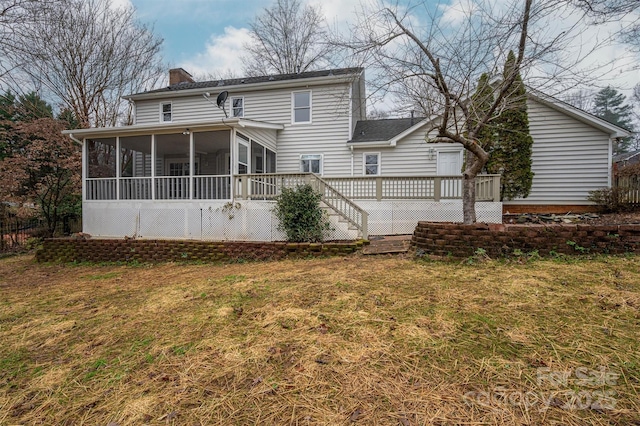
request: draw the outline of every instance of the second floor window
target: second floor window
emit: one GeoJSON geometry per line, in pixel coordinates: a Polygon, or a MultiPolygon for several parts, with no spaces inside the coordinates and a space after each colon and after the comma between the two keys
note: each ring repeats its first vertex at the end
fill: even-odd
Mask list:
{"type": "Polygon", "coordinates": [[[232,116],[240,118],[244,117],[244,98],[240,97],[236,98],[232,98],[231,102],[232,104],[232,116]]]}
{"type": "Polygon", "coordinates": [[[161,121],[164,122],[171,122],[172,120],[172,105],[169,101],[169,103],[162,103],[161,106],[161,121]]]}
{"type": "Polygon", "coordinates": [[[293,118],[292,123],[311,123],[311,91],[303,91],[301,92],[293,92],[292,96],[293,104],[293,118]]]}

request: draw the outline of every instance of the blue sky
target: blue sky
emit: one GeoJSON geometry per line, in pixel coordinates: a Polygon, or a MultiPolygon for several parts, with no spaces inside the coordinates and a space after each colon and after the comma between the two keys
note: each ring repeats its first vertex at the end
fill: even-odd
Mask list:
{"type": "MultiPolygon", "coordinates": [[[[165,61],[172,67],[181,66],[197,77],[205,77],[213,73],[225,74],[229,69],[238,75],[242,75],[240,58],[243,44],[249,40],[248,25],[257,14],[272,4],[272,0],[173,0],[169,2],[158,0],[111,0],[117,5],[133,5],[136,9],[138,18],[142,23],[154,26],[154,32],[164,39],[163,54],[165,61]]],[[[347,24],[354,21],[355,12],[359,5],[376,3],[377,0],[301,0],[305,3],[320,6],[330,24],[345,28],[347,24]]],[[[618,66],[608,74],[609,81],[602,84],[610,84],[627,91],[640,81],[640,71],[626,64],[618,66]]],[[[463,15],[462,10],[472,8],[476,0],[426,0],[432,7],[437,8],[454,26],[457,18],[463,15]]],[[[594,60],[630,58],[627,47],[619,45],[599,51],[594,60]]],[[[578,41],[580,44],[569,49],[576,51],[587,49],[590,43],[597,43],[594,29],[590,27],[578,41]]],[[[615,30],[617,23],[612,23],[609,28],[599,28],[597,31],[604,35],[608,30],[615,30]]],[[[400,4],[414,3],[418,0],[399,0],[400,4]]],[[[499,5],[507,0],[495,0],[494,4],[499,5]]],[[[636,56],[632,60],[637,63],[636,56]]]]}
{"type": "Polygon", "coordinates": [[[166,2],[155,0],[128,0],[136,8],[138,19],[145,24],[153,25],[154,32],[164,38],[164,57],[174,65],[192,61],[195,56],[205,51],[211,39],[225,34],[224,29],[229,27],[238,28],[247,27],[256,12],[269,5],[270,1],[262,0],[178,0],[170,2],[166,2]]]}
{"type": "MultiPolygon", "coordinates": [[[[243,44],[249,40],[248,25],[257,14],[272,4],[272,0],[175,0],[167,3],[157,0],[113,0],[117,5],[130,4],[136,8],[138,18],[142,23],[154,26],[154,32],[164,39],[164,56],[171,66],[181,66],[197,76],[217,71],[222,72],[228,69],[233,70],[240,66],[239,58],[243,44]]],[[[333,24],[345,24],[361,2],[360,0],[304,0],[302,2],[320,6],[327,20],[333,24]]]]}

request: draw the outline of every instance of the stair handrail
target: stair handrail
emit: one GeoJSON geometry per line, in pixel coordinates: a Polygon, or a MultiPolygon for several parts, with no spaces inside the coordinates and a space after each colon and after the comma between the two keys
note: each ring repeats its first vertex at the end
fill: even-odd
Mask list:
{"type": "Polygon", "coordinates": [[[368,239],[368,212],[363,209],[350,199],[337,190],[327,182],[320,176],[310,172],[309,182],[321,195],[321,200],[353,226],[359,231],[363,239],[368,239]]]}

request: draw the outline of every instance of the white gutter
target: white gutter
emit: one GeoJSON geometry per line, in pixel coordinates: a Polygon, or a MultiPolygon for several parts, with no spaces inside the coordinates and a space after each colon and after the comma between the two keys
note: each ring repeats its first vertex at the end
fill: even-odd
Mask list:
{"type": "Polygon", "coordinates": [[[189,121],[181,122],[141,124],[128,126],[66,130],[61,133],[75,137],[78,136],[85,138],[90,137],[103,137],[126,136],[149,134],[165,134],[174,133],[177,131],[181,132],[188,128],[190,131],[199,130],[211,130],[236,126],[280,130],[284,129],[284,125],[237,118],[204,121],[189,121]]]}
{"type": "Polygon", "coordinates": [[[347,146],[353,148],[378,148],[383,147],[396,146],[391,144],[391,141],[379,141],[357,142],[353,142],[349,141],[348,143],[347,141],[347,146]]]}
{"type": "Polygon", "coordinates": [[[67,134],[72,140],[81,145],[84,143],[80,140],[74,137],[73,133],[64,133],[67,132],[73,132],[71,131],[64,131],[61,133],[66,134],[67,134]]]}

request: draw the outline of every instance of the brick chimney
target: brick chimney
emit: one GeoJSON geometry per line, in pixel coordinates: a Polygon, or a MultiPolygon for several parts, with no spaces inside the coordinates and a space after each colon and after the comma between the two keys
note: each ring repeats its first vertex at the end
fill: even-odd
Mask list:
{"type": "Polygon", "coordinates": [[[169,85],[172,85],[185,82],[189,82],[191,83],[195,82],[192,76],[188,72],[181,68],[175,68],[169,70],[169,85]]]}

